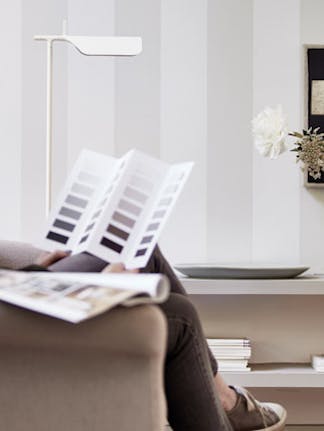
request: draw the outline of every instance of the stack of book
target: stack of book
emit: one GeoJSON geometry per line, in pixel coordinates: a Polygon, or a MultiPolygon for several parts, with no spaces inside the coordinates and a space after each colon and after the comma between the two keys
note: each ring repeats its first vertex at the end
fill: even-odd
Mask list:
{"type": "Polygon", "coordinates": [[[248,365],[248,361],[251,356],[251,347],[250,340],[245,338],[241,339],[229,339],[207,338],[207,342],[210,349],[216,359],[218,363],[219,371],[232,372],[244,372],[251,371],[251,369],[248,365]]]}
{"type": "Polygon", "coordinates": [[[319,354],[321,355],[313,355],[312,358],[312,365],[315,370],[319,372],[324,372],[324,354],[319,354]]]}

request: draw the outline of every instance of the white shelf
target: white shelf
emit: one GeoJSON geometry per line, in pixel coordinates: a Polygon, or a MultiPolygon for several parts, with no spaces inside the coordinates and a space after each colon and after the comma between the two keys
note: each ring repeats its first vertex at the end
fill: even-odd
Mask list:
{"type": "Polygon", "coordinates": [[[248,387],[284,387],[307,388],[324,388],[324,373],[317,372],[308,364],[260,364],[251,366],[252,370],[249,372],[221,372],[228,384],[238,385],[248,387]]]}
{"type": "Polygon", "coordinates": [[[189,294],[210,295],[245,295],[249,294],[254,295],[324,295],[324,276],[314,276],[312,277],[300,277],[289,279],[210,279],[180,278],[181,283],[189,294]]]}

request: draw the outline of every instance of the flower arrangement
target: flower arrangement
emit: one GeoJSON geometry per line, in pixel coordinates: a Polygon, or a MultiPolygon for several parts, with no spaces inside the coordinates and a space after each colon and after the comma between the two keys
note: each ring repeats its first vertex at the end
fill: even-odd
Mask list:
{"type": "Polygon", "coordinates": [[[262,155],[273,159],[277,158],[280,154],[287,150],[286,142],[288,135],[295,138],[294,146],[290,151],[296,152],[296,162],[302,162],[302,171],[306,170],[311,177],[318,180],[324,172],[324,133],[319,133],[319,128],[310,128],[301,132],[288,132],[287,122],[280,105],[275,108],[267,107],[256,116],[252,121],[254,140],[255,147],[262,155]]]}

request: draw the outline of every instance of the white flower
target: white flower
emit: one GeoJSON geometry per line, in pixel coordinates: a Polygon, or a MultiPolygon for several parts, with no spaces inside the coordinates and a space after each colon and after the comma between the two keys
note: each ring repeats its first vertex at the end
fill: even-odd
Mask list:
{"type": "Polygon", "coordinates": [[[283,113],[282,108],[279,104],[276,108],[267,107],[256,116],[252,121],[254,140],[255,147],[259,151],[261,155],[274,159],[287,149],[285,143],[288,133],[288,129],[286,119],[283,113]]]}

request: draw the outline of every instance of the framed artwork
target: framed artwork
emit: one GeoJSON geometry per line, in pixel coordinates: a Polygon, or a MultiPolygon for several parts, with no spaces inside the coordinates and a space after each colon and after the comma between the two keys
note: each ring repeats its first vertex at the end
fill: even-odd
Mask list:
{"type": "MultiPolygon", "coordinates": [[[[304,86],[305,102],[304,110],[305,114],[304,125],[304,129],[320,127],[320,132],[324,132],[324,45],[304,45],[305,82],[304,86]]],[[[320,179],[313,179],[306,171],[304,183],[306,187],[324,187],[324,172],[320,179]]]]}

